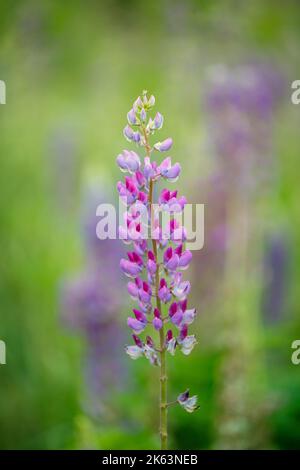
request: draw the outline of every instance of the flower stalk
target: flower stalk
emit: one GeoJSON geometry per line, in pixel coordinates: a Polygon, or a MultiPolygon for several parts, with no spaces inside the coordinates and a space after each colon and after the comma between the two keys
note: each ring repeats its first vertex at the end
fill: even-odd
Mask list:
{"type": "MultiPolygon", "coordinates": [[[[160,435],[161,449],[163,450],[167,449],[168,436],[167,417],[167,382],[166,359],[164,335],[164,321],[160,330],[159,331],[159,339],[160,347],[159,351],[160,355],[160,435]]],[[[149,190],[150,220],[151,234],[154,222],[153,199],[154,181],[151,178],[149,185],[149,190]]],[[[159,273],[159,269],[157,269],[155,275],[156,308],[162,313],[161,302],[158,295],[160,280],[159,273]]],[[[143,133],[145,141],[145,146],[147,155],[150,159],[151,148],[149,144],[147,135],[144,126],[143,129],[143,133]]],[[[157,247],[157,243],[155,239],[152,239],[152,246],[156,264],[158,265],[157,247]]]]}
{"type": "MultiPolygon", "coordinates": [[[[125,275],[132,279],[127,285],[129,294],[139,304],[139,309],[133,309],[134,317],[128,317],[127,323],[133,332],[134,345],[125,347],[127,353],[133,360],[143,356],[147,358],[151,364],[160,368],[160,392],[159,396],[161,449],[168,449],[168,436],[167,413],[170,405],[167,400],[167,381],[166,354],[174,355],[177,348],[187,356],[197,343],[194,335],[188,335],[188,328],[195,318],[196,310],[187,308],[187,296],[190,290],[190,282],[182,279],[182,271],[188,268],[192,255],[190,251],[184,249],[186,238],[186,230],[174,215],[182,214],[186,203],[185,196],[177,198],[177,191],[163,189],[158,198],[158,204],[154,203],[154,186],[160,180],[176,182],[182,169],[178,163],[172,165],[171,158],[167,157],[159,164],[151,159],[152,152],[167,152],[173,145],[172,139],[168,138],[151,146],[149,139],[163,125],[163,117],[159,112],[147,121],[148,114],[154,106],[155,100],[154,96],[147,97],[147,92],[143,92],[142,96],[138,97],[127,115],[128,123],[123,132],[125,139],[145,148],[144,166],[137,152],[125,150],[116,158],[121,171],[131,174],[125,177],[125,183],[118,182],[117,187],[120,197],[126,208],[124,220],[125,226],[119,226],[119,235],[126,245],[133,244],[133,250],[127,253],[128,259],[121,259],[120,266],[125,275]],[[159,334],[158,346],[149,334],[143,342],[140,336],[146,328],[153,327],[159,334]],[[163,212],[169,216],[166,225],[162,224],[159,215],[163,212]],[[169,306],[167,315],[163,315],[163,304],[169,306]],[[148,243],[149,228],[151,242],[148,243]],[[167,323],[172,327],[166,331],[167,323]]],[[[189,398],[186,391],[178,396],[176,401],[170,404],[179,404],[188,412],[196,410],[196,396],[189,398]]]]}

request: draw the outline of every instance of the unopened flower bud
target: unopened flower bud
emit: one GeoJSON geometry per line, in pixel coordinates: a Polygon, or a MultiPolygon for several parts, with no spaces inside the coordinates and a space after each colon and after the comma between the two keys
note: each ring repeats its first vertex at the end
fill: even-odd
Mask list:
{"type": "Polygon", "coordinates": [[[161,142],[157,142],[154,146],[155,149],[161,152],[167,151],[171,148],[173,143],[172,138],[168,138],[161,142]]]}
{"type": "Polygon", "coordinates": [[[146,339],[146,343],[149,347],[154,348],[154,342],[152,338],[150,337],[152,336],[147,336],[146,339]]]}
{"type": "Polygon", "coordinates": [[[141,139],[141,136],[139,132],[134,132],[133,135],[133,140],[135,143],[139,143],[141,139]]]}
{"type": "Polygon", "coordinates": [[[148,101],[148,105],[149,107],[153,107],[155,104],[155,99],[154,95],[151,95],[148,101]]]}
{"type": "Polygon", "coordinates": [[[130,142],[132,141],[134,137],[134,133],[132,129],[129,125],[126,125],[123,131],[123,134],[126,139],[130,142]]]}
{"type": "Polygon", "coordinates": [[[129,124],[134,125],[137,123],[136,115],[134,109],[132,109],[128,112],[127,117],[129,124]]]}
{"type": "Polygon", "coordinates": [[[133,104],[133,109],[136,113],[143,105],[143,103],[140,96],[135,100],[135,102],[133,104]]]}
{"type": "Polygon", "coordinates": [[[147,116],[146,112],[144,108],[143,107],[140,114],[140,118],[142,122],[145,122],[147,117],[147,116]]]}
{"type": "Polygon", "coordinates": [[[161,129],[163,125],[163,116],[158,112],[157,112],[154,119],[154,128],[157,129],[161,129]]]}

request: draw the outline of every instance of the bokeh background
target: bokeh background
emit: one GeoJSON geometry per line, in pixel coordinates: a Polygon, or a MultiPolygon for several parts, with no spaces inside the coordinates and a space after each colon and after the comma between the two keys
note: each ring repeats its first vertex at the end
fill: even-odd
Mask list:
{"type": "Polygon", "coordinates": [[[180,188],[192,202],[205,203],[205,248],[195,254],[191,272],[193,302],[199,313],[195,328],[200,342],[192,355],[169,361],[170,397],[188,387],[199,396],[200,410],[192,415],[174,407],[170,413],[171,449],[300,448],[300,367],[291,363],[291,343],[300,337],[299,123],[300,107],[291,103],[291,82],[299,78],[300,3],[296,0],[265,0],[239,1],[202,0],[122,1],[12,1],[2,5],[0,19],[0,79],[7,83],[7,105],[0,105],[0,226],[0,338],[7,343],[7,364],[0,366],[0,448],[5,449],[149,449],[158,447],[157,372],[144,361],[131,362],[122,349],[130,337],[125,323],[130,305],[117,263],[123,249],[120,242],[101,242],[95,238],[95,207],[101,202],[115,201],[118,175],[114,157],[126,146],[122,133],[127,112],[136,96],[145,88],[156,96],[158,109],[166,118],[161,138],[173,136],[172,157],[183,166],[180,188]]]}

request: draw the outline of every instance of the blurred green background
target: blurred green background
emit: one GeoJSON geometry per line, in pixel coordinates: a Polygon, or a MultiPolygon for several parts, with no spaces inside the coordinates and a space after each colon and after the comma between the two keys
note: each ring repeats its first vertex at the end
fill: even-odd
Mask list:
{"type": "MultiPolygon", "coordinates": [[[[10,1],[0,7],[0,79],[5,81],[7,90],[6,105],[0,105],[0,144],[1,160],[0,183],[1,265],[0,278],[0,339],[6,342],[7,364],[0,367],[0,449],[158,448],[157,372],[141,360],[134,363],[124,356],[122,339],[115,358],[125,375],[116,384],[109,378],[102,389],[89,391],[89,381],[83,372],[92,359],[103,363],[98,378],[104,377],[106,360],[86,334],[74,334],[62,319],[61,294],[65,280],[87,268],[86,238],[82,234],[82,214],[87,188],[98,186],[102,198],[104,189],[114,195],[116,182],[120,178],[114,157],[126,146],[122,132],[131,103],[145,88],[156,96],[157,108],[166,118],[161,137],[173,136],[172,157],[183,166],[180,187],[192,202],[204,203],[208,227],[218,221],[218,205],[223,197],[211,188],[216,159],[210,142],[219,129],[209,124],[207,105],[210,70],[218,63],[232,71],[250,62],[272,67],[280,77],[281,97],[269,116],[272,164],[267,163],[263,171],[267,178],[257,184],[247,203],[254,229],[248,235],[246,259],[225,263],[220,274],[217,251],[209,243],[194,258],[192,273],[193,301],[199,312],[196,326],[199,344],[191,356],[169,360],[170,397],[188,387],[199,396],[200,411],[190,416],[179,408],[170,411],[170,447],[181,449],[248,448],[300,448],[300,367],[291,363],[291,343],[300,337],[299,307],[300,303],[299,124],[300,107],[291,103],[291,82],[299,78],[300,3],[296,0],[280,0],[224,1],[217,0],[153,1],[34,1],[10,1]],[[279,262],[269,260],[269,240],[279,240],[279,262]],[[279,284],[270,282],[270,271],[279,284]]],[[[124,284],[117,288],[123,304],[116,309],[125,343],[130,339],[125,323],[129,305],[124,284]]],[[[263,150],[252,170],[254,180],[264,163],[263,150]]],[[[233,224],[238,237],[239,213],[236,208],[233,224]]],[[[245,193],[243,185],[233,195],[234,202],[245,193]]],[[[99,266],[106,269],[100,255],[99,266]]]]}

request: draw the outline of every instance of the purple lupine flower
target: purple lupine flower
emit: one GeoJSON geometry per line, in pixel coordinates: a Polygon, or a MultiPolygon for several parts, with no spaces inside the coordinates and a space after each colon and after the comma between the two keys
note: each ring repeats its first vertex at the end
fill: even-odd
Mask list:
{"type": "Polygon", "coordinates": [[[155,307],[153,314],[154,313],[153,325],[156,330],[160,330],[162,328],[163,324],[161,317],[161,314],[157,307],[156,309],[155,307]]]}
{"type": "Polygon", "coordinates": [[[174,271],[178,268],[179,262],[179,258],[178,253],[177,255],[175,251],[170,245],[165,251],[163,255],[163,260],[165,269],[170,272],[173,271],[174,271]]]}
{"type": "Polygon", "coordinates": [[[157,265],[155,259],[154,253],[150,250],[148,252],[148,257],[147,268],[148,272],[151,276],[155,274],[157,269],[157,265]]]}
{"type": "Polygon", "coordinates": [[[120,266],[123,272],[129,277],[136,277],[142,270],[142,266],[135,262],[130,261],[125,259],[121,259],[120,264],[120,266]]]}
{"type": "Polygon", "coordinates": [[[183,317],[183,313],[179,306],[176,302],[173,302],[169,308],[169,316],[172,323],[178,327],[182,324],[183,317]]]}
{"type": "Polygon", "coordinates": [[[162,128],[163,124],[163,116],[160,114],[162,113],[157,112],[153,120],[150,117],[148,125],[150,130],[158,130],[162,128]]]}
{"type": "Polygon", "coordinates": [[[190,397],[189,394],[189,390],[186,390],[186,391],[179,395],[177,398],[178,403],[188,412],[190,413],[196,411],[199,407],[197,404],[197,396],[194,396],[190,397]]]}
{"type": "Polygon", "coordinates": [[[160,287],[159,285],[158,295],[161,300],[163,303],[167,303],[171,300],[172,296],[171,291],[168,287],[166,280],[163,277],[160,281],[160,287]]]}
{"type": "Polygon", "coordinates": [[[187,250],[183,251],[183,246],[181,243],[180,245],[176,247],[175,252],[178,255],[179,259],[178,265],[179,269],[184,270],[188,268],[190,263],[192,259],[192,254],[190,250],[187,250]]]}
{"type": "MultiPolygon", "coordinates": [[[[193,322],[195,318],[196,314],[196,309],[187,309],[187,299],[181,301],[172,303],[169,309],[169,315],[171,322],[179,328],[185,328],[193,322]]],[[[182,335],[185,329],[181,330],[181,334],[180,338],[183,339],[182,335]]]]}
{"type": "Polygon", "coordinates": [[[132,336],[135,343],[135,345],[127,346],[125,349],[128,355],[134,360],[144,355],[144,345],[140,338],[134,334],[132,336]]]}
{"type": "Polygon", "coordinates": [[[214,74],[214,68],[209,78],[209,85],[206,99],[208,110],[208,115],[213,132],[210,132],[214,149],[223,178],[230,190],[232,184],[236,185],[243,190],[247,189],[253,191],[258,183],[269,179],[273,163],[272,146],[271,142],[272,114],[277,103],[282,86],[279,74],[262,65],[237,66],[234,70],[223,67],[218,68],[214,74]]]}
{"type": "Polygon", "coordinates": [[[161,206],[163,210],[171,212],[182,212],[186,203],[186,198],[183,196],[179,198],[177,198],[177,191],[170,191],[167,189],[163,189],[160,194],[158,201],[161,206]]]}
{"type": "Polygon", "coordinates": [[[127,118],[130,125],[135,125],[137,122],[136,115],[134,109],[131,109],[127,114],[127,118]]]}
{"type": "Polygon", "coordinates": [[[126,177],[125,182],[125,184],[121,182],[117,182],[117,188],[121,199],[124,203],[125,204],[129,203],[130,204],[134,203],[137,199],[139,191],[139,190],[135,183],[133,179],[129,177],[126,177]]]}
{"type": "Polygon", "coordinates": [[[197,343],[196,339],[194,335],[188,335],[188,328],[186,324],[184,324],[181,329],[179,337],[178,336],[177,341],[181,347],[181,350],[184,355],[189,355],[192,350],[197,343]]]}
{"type": "MultiPolygon", "coordinates": [[[[164,117],[158,112],[153,119],[150,113],[156,99],[152,96],[148,99],[146,91],[142,96],[137,98],[127,116],[131,126],[135,127],[141,136],[139,143],[145,150],[144,162],[137,153],[124,150],[117,158],[117,162],[122,171],[129,172],[130,176],[125,176],[125,182],[118,182],[117,187],[121,200],[127,207],[125,218],[125,227],[119,227],[124,243],[133,244],[133,251],[127,253],[128,259],[122,258],[119,266],[126,276],[133,278],[127,285],[129,296],[138,303],[139,309],[133,309],[134,317],[130,316],[127,321],[129,327],[133,332],[134,345],[125,347],[127,354],[134,359],[144,356],[153,365],[161,367],[161,416],[165,415],[167,406],[165,389],[166,371],[165,352],[174,355],[177,349],[187,356],[196,344],[195,335],[188,335],[188,327],[195,319],[195,309],[187,309],[187,297],[190,291],[190,282],[183,280],[181,271],[187,269],[192,259],[192,253],[183,246],[186,239],[186,230],[173,215],[183,211],[186,203],[186,198],[177,196],[177,190],[162,189],[158,198],[158,206],[154,205],[154,184],[161,179],[171,182],[177,181],[182,168],[179,163],[172,164],[171,157],[167,157],[159,164],[151,159],[152,150],[163,152],[170,150],[173,143],[172,139],[168,138],[151,146],[149,139],[154,132],[162,127],[164,117]],[[138,335],[151,328],[159,332],[159,345],[148,335],[144,341],[138,335]],[[161,225],[159,214],[162,210],[170,214],[170,218],[164,229],[161,225]],[[162,304],[166,304],[169,315],[163,315],[162,304]],[[144,213],[145,219],[141,224],[140,211],[144,213]],[[149,240],[144,231],[145,225],[147,226],[147,235],[152,235],[149,240]],[[170,329],[165,333],[167,323],[175,330],[170,329]]],[[[166,418],[161,420],[161,436],[162,448],[166,448],[166,418]]],[[[192,411],[194,398],[184,406],[188,411],[192,411]]]]}
{"type": "Polygon", "coordinates": [[[171,157],[167,157],[160,165],[158,168],[158,170],[162,177],[166,179],[171,182],[176,182],[179,176],[181,171],[181,167],[179,163],[175,163],[172,167],[171,157]]]}
{"type": "Polygon", "coordinates": [[[177,342],[176,337],[173,336],[173,334],[172,330],[168,330],[166,335],[165,346],[167,351],[173,356],[175,355],[176,345],[177,347],[177,342]]]}
{"type": "Polygon", "coordinates": [[[144,160],[144,170],[143,174],[147,181],[149,181],[150,178],[153,178],[157,176],[157,169],[154,165],[150,160],[150,157],[145,157],[144,160]]]}
{"type": "Polygon", "coordinates": [[[180,272],[176,272],[172,279],[171,286],[173,295],[179,299],[179,300],[183,300],[186,298],[190,291],[191,285],[189,281],[182,281],[182,273],[180,272]]]}
{"type": "Polygon", "coordinates": [[[133,142],[134,136],[134,132],[132,128],[128,125],[127,124],[123,130],[123,134],[127,141],[131,142],[132,140],[133,142]]]}
{"type": "Polygon", "coordinates": [[[125,150],[117,157],[117,162],[120,168],[123,172],[129,171],[130,173],[134,173],[138,171],[140,167],[141,164],[139,156],[133,151],[129,151],[125,150]]]}
{"type": "Polygon", "coordinates": [[[171,219],[170,223],[169,224],[168,233],[170,233],[170,237],[172,241],[176,244],[182,244],[182,242],[186,241],[186,231],[185,227],[180,225],[179,221],[175,219],[171,219]]]}
{"type": "Polygon", "coordinates": [[[139,310],[133,308],[133,312],[135,316],[135,318],[131,317],[128,317],[127,322],[128,326],[137,334],[141,333],[145,328],[147,324],[147,318],[144,313],[139,310]]]}
{"type": "Polygon", "coordinates": [[[162,152],[170,150],[173,144],[172,138],[168,138],[161,142],[156,142],[158,143],[154,144],[154,149],[159,151],[162,152]]]}
{"type": "Polygon", "coordinates": [[[142,304],[151,304],[152,289],[151,288],[149,284],[145,281],[143,281],[142,286],[142,290],[141,288],[139,296],[142,304]]]}

